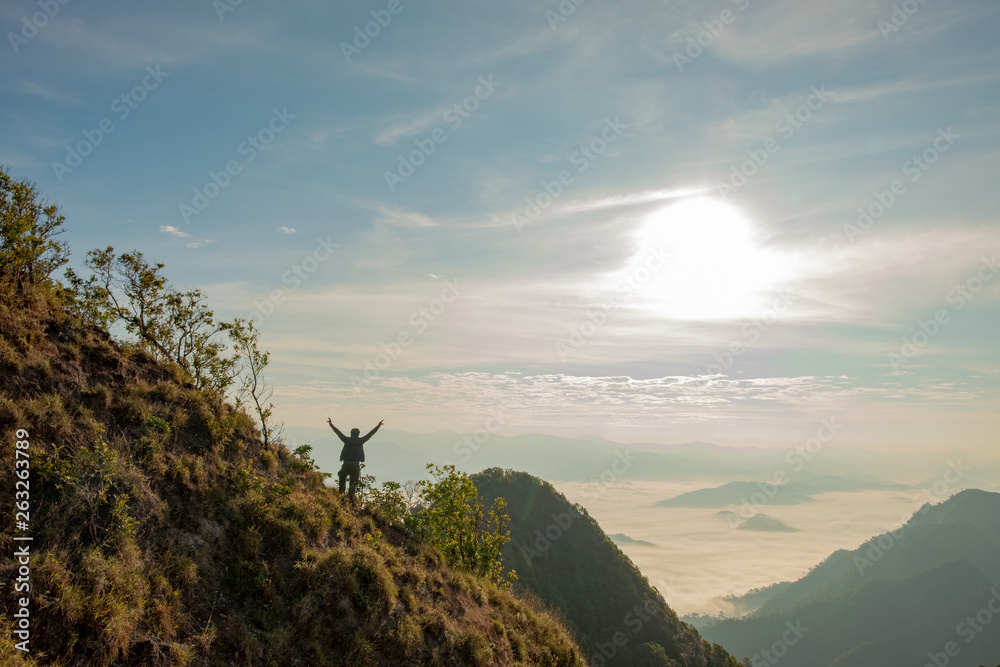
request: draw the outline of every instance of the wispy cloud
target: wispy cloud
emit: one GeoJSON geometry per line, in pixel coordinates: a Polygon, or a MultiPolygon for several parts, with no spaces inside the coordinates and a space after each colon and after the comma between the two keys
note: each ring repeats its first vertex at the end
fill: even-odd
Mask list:
{"type": "Polygon", "coordinates": [[[393,207],[379,207],[377,221],[395,227],[428,228],[440,226],[440,223],[428,216],[415,211],[410,211],[393,207]]]}
{"type": "Polygon", "coordinates": [[[186,233],[172,225],[160,225],[160,232],[170,234],[179,237],[183,238],[187,238],[191,236],[190,234],[186,233]]]}
{"type": "Polygon", "coordinates": [[[647,190],[639,192],[610,196],[598,199],[574,201],[565,204],[556,208],[553,213],[560,214],[577,213],[626,207],[660,201],[664,201],[691,197],[711,192],[713,188],[689,188],[691,189],[657,190],[647,190]]]}
{"type": "Polygon", "coordinates": [[[298,233],[298,230],[292,227],[286,226],[277,226],[276,230],[288,235],[294,234],[298,233]]]}
{"type": "Polygon", "coordinates": [[[425,112],[413,118],[396,122],[377,133],[374,139],[375,143],[386,146],[392,145],[402,138],[419,134],[437,124],[443,124],[441,108],[436,108],[425,112]]]}

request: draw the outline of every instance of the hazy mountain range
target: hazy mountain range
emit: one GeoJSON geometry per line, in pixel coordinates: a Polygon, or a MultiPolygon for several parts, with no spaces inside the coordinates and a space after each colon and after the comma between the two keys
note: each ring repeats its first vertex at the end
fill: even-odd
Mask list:
{"type": "Polygon", "coordinates": [[[791,667],[860,667],[933,663],[962,667],[1000,663],[1000,494],[969,489],[938,505],[925,505],[902,528],[873,538],[853,551],[838,550],[801,579],[752,592],[742,600],[745,608],[754,609],[747,617],[707,624],[696,618],[706,639],[720,643],[735,655],[752,657],[755,664],[768,664],[768,655],[791,667]]]}
{"type": "MultiPolygon", "coordinates": [[[[828,447],[806,460],[806,452],[790,449],[737,448],[699,442],[670,445],[649,443],[619,444],[600,438],[564,438],[539,434],[508,436],[486,433],[460,434],[452,431],[418,434],[383,428],[367,447],[366,471],[380,480],[404,481],[425,478],[425,464],[451,462],[470,474],[492,467],[517,469],[550,481],[574,481],[606,479],[617,481],[729,482],[772,483],[777,480],[804,486],[792,487],[807,495],[828,492],[917,487],[929,488],[958,462],[966,469],[955,487],[1000,490],[1000,459],[953,448],[925,454],[880,452],[865,449],[828,447]]],[[[324,470],[337,470],[340,445],[330,428],[324,427],[289,427],[284,434],[292,450],[299,444],[312,444],[314,457],[324,470]]],[[[356,426],[365,431],[373,425],[335,422],[342,430],[356,426]]]]}

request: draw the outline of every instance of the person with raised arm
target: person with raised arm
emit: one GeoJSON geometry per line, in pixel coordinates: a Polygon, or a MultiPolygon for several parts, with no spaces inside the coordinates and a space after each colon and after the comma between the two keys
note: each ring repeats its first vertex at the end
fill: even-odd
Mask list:
{"type": "Polygon", "coordinates": [[[384,424],[383,419],[368,433],[362,437],[358,428],[353,428],[349,437],[344,435],[333,423],[330,417],[327,422],[343,443],[340,459],[343,463],[338,475],[340,492],[344,493],[347,480],[350,480],[348,495],[352,503],[355,502],[355,494],[361,472],[361,465],[365,460],[364,445],[378,430],[384,424]]]}

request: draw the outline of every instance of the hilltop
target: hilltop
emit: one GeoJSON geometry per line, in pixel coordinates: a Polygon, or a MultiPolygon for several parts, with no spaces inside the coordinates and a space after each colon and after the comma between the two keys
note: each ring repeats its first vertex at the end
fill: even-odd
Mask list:
{"type": "Polygon", "coordinates": [[[510,518],[511,541],[505,547],[504,560],[518,571],[517,589],[538,597],[562,616],[580,639],[581,646],[593,665],[672,667],[676,665],[699,665],[705,667],[734,667],[739,664],[720,646],[705,641],[695,629],[682,621],[623,552],[612,541],[583,507],[571,503],[549,483],[522,472],[506,471],[495,468],[473,475],[477,487],[486,500],[505,497],[510,518]]]}
{"type": "MultiPolygon", "coordinates": [[[[117,343],[104,331],[66,312],[52,291],[16,292],[5,285],[0,312],[0,433],[5,443],[14,443],[17,428],[28,431],[31,450],[31,657],[13,649],[13,595],[4,595],[0,628],[0,659],[6,664],[128,665],[151,664],[357,665],[416,664],[584,664],[572,636],[557,620],[485,579],[447,567],[439,552],[376,516],[353,510],[307,462],[278,445],[264,446],[251,419],[213,392],[197,388],[180,373],[140,348],[117,343]]],[[[14,485],[14,448],[3,447],[3,490],[8,501],[14,485]]],[[[13,553],[12,535],[5,529],[0,541],[4,553],[13,553]]],[[[2,569],[5,582],[11,580],[17,563],[5,559],[2,569]]]]}
{"type": "MultiPolygon", "coordinates": [[[[572,634],[556,618],[487,578],[449,566],[441,552],[380,512],[355,508],[327,485],[309,457],[289,453],[268,425],[269,408],[258,403],[255,418],[236,406],[214,383],[227,370],[219,348],[196,324],[213,321],[198,292],[175,293],[139,253],[114,258],[111,249],[87,255],[97,267],[128,264],[133,311],[120,310],[133,339],[114,339],[90,308],[104,283],[69,279],[66,287],[49,276],[66,262],[69,249],[54,239],[63,220],[55,207],[42,204],[30,183],[13,181],[0,169],[0,425],[3,507],[13,510],[15,481],[22,483],[23,523],[3,526],[0,551],[29,555],[0,561],[5,590],[0,602],[0,663],[7,665],[585,665],[572,634]]],[[[254,350],[249,363],[267,362],[254,350]]]]}

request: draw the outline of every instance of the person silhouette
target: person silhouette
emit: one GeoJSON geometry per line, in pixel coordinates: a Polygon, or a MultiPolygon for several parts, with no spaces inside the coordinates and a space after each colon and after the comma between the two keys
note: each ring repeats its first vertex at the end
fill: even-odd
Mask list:
{"type": "Polygon", "coordinates": [[[351,503],[355,502],[355,494],[361,472],[361,465],[365,460],[364,445],[378,430],[383,425],[384,419],[380,421],[369,433],[362,437],[358,428],[353,428],[349,437],[344,435],[333,423],[330,417],[327,422],[343,443],[340,459],[343,463],[338,475],[339,485],[339,491],[344,494],[346,483],[349,477],[350,483],[348,493],[351,503]]]}

